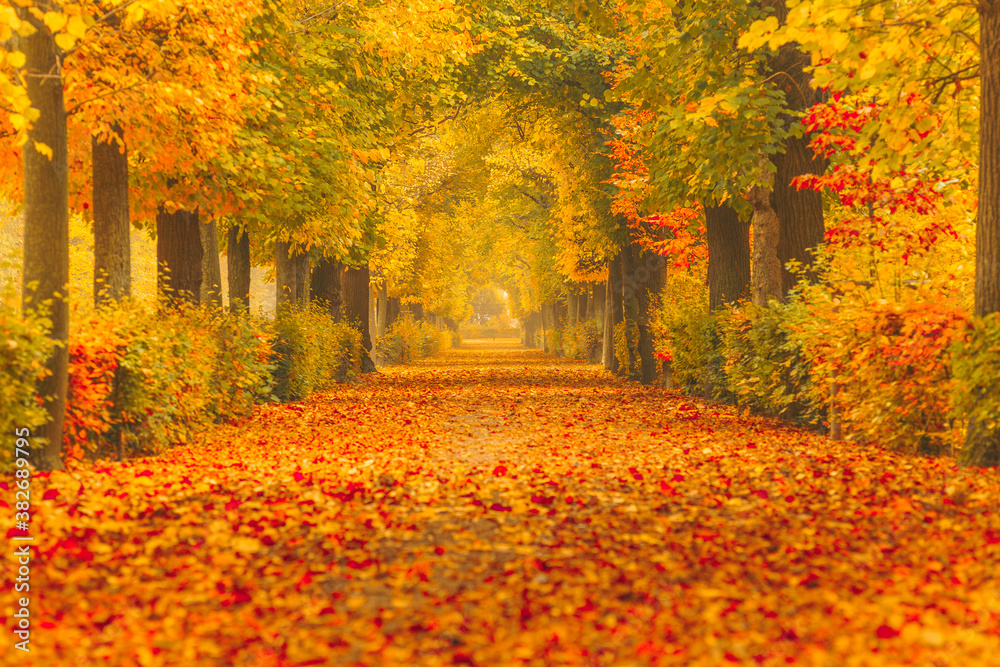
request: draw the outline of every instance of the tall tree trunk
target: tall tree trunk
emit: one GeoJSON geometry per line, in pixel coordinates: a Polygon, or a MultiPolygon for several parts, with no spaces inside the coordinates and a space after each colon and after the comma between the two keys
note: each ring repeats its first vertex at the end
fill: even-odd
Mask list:
{"type": "Polygon", "coordinates": [[[227,273],[230,307],[231,312],[248,312],[250,303],[250,293],[251,271],[249,236],[246,230],[235,224],[228,229],[227,249],[227,273]]]}
{"type": "Polygon", "coordinates": [[[726,204],[717,207],[705,206],[705,211],[708,251],[709,308],[712,313],[726,303],[734,302],[749,295],[750,281],[749,223],[741,220],[736,211],[726,204]]]}
{"type": "Polygon", "coordinates": [[[772,191],[768,188],[756,186],[750,189],[748,197],[754,209],[752,226],[753,232],[753,248],[751,285],[752,301],[756,306],[765,307],[771,298],[781,299],[783,295],[782,284],[782,268],[777,253],[780,229],[780,223],[771,205],[772,191]]]}
{"type": "Polygon", "coordinates": [[[401,310],[401,301],[400,297],[389,297],[387,301],[386,326],[387,331],[399,318],[401,310]]]}
{"type": "Polygon", "coordinates": [[[543,352],[548,353],[552,352],[551,345],[551,333],[554,328],[554,309],[551,302],[544,302],[541,307],[542,337],[542,346],[543,352]]]}
{"type": "Polygon", "coordinates": [[[379,288],[378,295],[377,326],[376,329],[376,335],[380,337],[385,335],[388,325],[389,303],[389,299],[387,295],[387,285],[384,280],[382,284],[379,288]]]}
{"type": "Polygon", "coordinates": [[[291,257],[295,264],[295,274],[296,286],[295,291],[296,301],[299,307],[304,309],[309,307],[310,299],[310,284],[311,280],[310,265],[310,258],[307,252],[298,251],[291,257]]]}
{"type": "Polygon", "coordinates": [[[206,222],[201,223],[201,240],[203,252],[202,259],[202,282],[200,296],[201,302],[217,310],[221,310],[223,306],[221,271],[219,252],[217,223],[214,217],[210,217],[206,222]]]}
{"type": "Polygon", "coordinates": [[[95,305],[130,297],[131,275],[129,190],[128,156],[121,127],[117,124],[109,128],[114,135],[101,139],[92,136],[92,192],[94,236],[94,295],[95,305]]]}
{"type": "Polygon", "coordinates": [[[157,285],[160,296],[171,302],[187,302],[193,305],[198,305],[200,300],[202,277],[202,257],[201,228],[198,212],[189,212],[181,209],[169,214],[161,207],[156,216],[157,234],[157,264],[158,268],[157,285]]]}
{"type": "Polygon", "coordinates": [[[605,369],[614,373],[618,372],[620,364],[615,347],[615,333],[618,326],[623,321],[623,311],[624,289],[621,254],[619,251],[609,263],[609,275],[606,295],[603,361],[605,369]]]}
{"type": "MultiPolygon", "coordinates": [[[[822,174],[829,164],[825,159],[816,157],[809,145],[809,137],[789,137],[784,143],[784,151],[772,157],[776,169],[773,188],[773,209],[780,223],[778,246],[778,256],[782,269],[782,297],[792,288],[800,277],[787,270],[787,264],[794,260],[808,270],[813,262],[812,250],[824,240],[824,225],[821,193],[811,190],[798,190],[792,183],[793,178],[806,174],[822,174]]],[[[768,63],[772,79],[786,91],[785,104],[792,111],[805,111],[820,99],[811,85],[811,74],[807,71],[811,63],[811,55],[804,53],[795,43],[788,43],[779,48],[778,52],[768,63]]],[[[766,0],[773,10],[779,24],[785,25],[788,12],[786,0],[766,0]]]]}
{"type": "Polygon", "coordinates": [[[584,322],[589,318],[588,307],[589,302],[588,297],[588,290],[585,289],[579,293],[577,297],[578,301],[577,311],[578,321],[580,322],[584,322]]]}
{"type": "MultiPolygon", "coordinates": [[[[980,147],[979,192],[976,228],[976,246],[975,315],[981,317],[1000,311],[1000,1],[979,3],[980,23],[980,74],[981,84],[980,107],[980,147]]],[[[965,443],[959,455],[959,463],[964,466],[995,466],[1000,464],[1000,426],[993,427],[970,420],[965,443]]]]}
{"type": "Polygon", "coordinates": [[[823,174],[827,165],[826,160],[815,157],[807,138],[792,138],[785,140],[785,153],[775,156],[776,169],[773,194],[774,198],[774,210],[780,223],[777,253],[782,269],[782,295],[786,295],[795,285],[800,276],[788,271],[787,264],[793,260],[807,269],[813,264],[813,251],[824,239],[824,223],[821,193],[811,190],[798,190],[792,183],[792,179],[803,174],[823,174]]]}
{"type": "Polygon", "coordinates": [[[538,326],[538,321],[540,317],[540,313],[530,313],[524,320],[524,336],[523,345],[527,348],[534,348],[536,344],[535,342],[538,326]]]}
{"type": "Polygon", "coordinates": [[[653,346],[655,324],[653,320],[653,313],[662,285],[662,272],[666,262],[662,256],[645,250],[637,241],[628,247],[633,259],[633,264],[636,268],[633,275],[638,309],[636,323],[638,331],[638,336],[636,352],[639,364],[638,379],[642,384],[648,385],[655,381],[659,370],[653,346]]]}
{"type": "Polygon", "coordinates": [[[35,27],[34,35],[21,39],[21,49],[26,58],[23,70],[28,98],[39,114],[28,133],[28,140],[22,148],[24,179],[24,245],[22,307],[25,312],[45,309],[51,322],[50,337],[59,343],[45,363],[50,375],[38,383],[37,389],[48,415],[48,422],[34,433],[35,438],[45,439],[45,446],[31,450],[31,461],[41,470],[63,470],[61,454],[68,373],[68,352],[67,348],[69,313],[66,293],[69,277],[67,125],[61,71],[53,36],[45,24],[34,17],[27,8],[17,8],[18,17],[35,27]],[[51,151],[51,156],[39,153],[36,147],[43,145],[51,151]]]}
{"type": "Polygon", "coordinates": [[[553,302],[553,329],[564,329],[568,321],[568,295],[565,296],[559,297],[553,302]]]}
{"type": "Polygon", "coordinates": [[[575,326],[580,320],[579,313],[579,299],[578,294],[576,291],[577,287],[574,285],[567,294],[566,298],[567,302],[567,326],[575,326]]]}
{"type": "Polygon", "coordinates": [[[369,280],[368,293],[369,332],[369,336],[372,341],[373,347],[373,357],[378,354],[375,344],[377,340],[377,325],[378,311],[376,308],[376,289],[369,280]]]}
{"type": "Polygon", "coordinates": [[[318,303],[328,310],[331,315],[336,321],[340,320],[342,299],[340,281],[343,268],[342,263],[326,257],[318,260],[311,274],[311,297],[313,301],[318,303]]]}
{"type": "Polygon", "coordinates": [[[639,380],[638,372],[636,341],[629,341],[632,330],[637,323],[639,312],[639,306],[635,273],[636,269],[634,256],[630,244],[627,240],[621,251],[622,280],[623,288],[623,320],[625,324],[627,346],[627,358],[619,359],[618,375],[634,380],[639,380]]]}
{"type": "Polygon", "coordinates": [[[359,268],[348,267],[342,275],[342,295],[345,306],[345,318],[360,332],[363,347],[366,352],[362,360],[362,373],[375,372],[375,366],[371,356],[372,344],[369,328],[368,298],[369,290],[369,268],[366,262],[359,268]]]}
{"type": "Polygon", "coordinates": [[[298,289],[299,283],[297,274],[298,266],[297,257],[292,254],[290,243],[286,242],[276,242],[274,250],[275,256],[275,308],[276,312],[286,308],[292,307],[298,304],[298,289]]]}
{"type": "Polygon", "coordinates": [[[606,282],[598,282],[593,285],[590,302],[591,306],[588,312],[589,316],[593,319],[599,328],[603,328],[606,297],[606,282]]]}

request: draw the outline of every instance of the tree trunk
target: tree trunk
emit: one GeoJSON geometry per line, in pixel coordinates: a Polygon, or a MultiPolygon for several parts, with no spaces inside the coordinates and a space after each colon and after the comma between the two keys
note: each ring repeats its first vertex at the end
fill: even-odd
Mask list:
{"type": "MultiPolygon", "coordinates": [[[[773,209],[780,223],[778,246],[778,256],[782,269],[782,296],[787,294],[800,277],[787,270],[787,264],[793,260],[808,269],[813,261],[812,251],[824,238],[824,225],[821,193],[811,190],[799,190],[791,183],[795,177],[806,174],[823,174],[828,164],[824,158],[817,158],[809,146],[809,137],[789,137],[784,144],[784,151],[772,157],[776,169],[773,188],[773,209]]],[[[785,105],[789,110],[804,111],[820,100],[811,84],[811,75],[807,70],[811,64],[811,55],[804,53],[794,42],[782,46],[768,64],[773,79],[786,90],[785,105]]],[[[786,0],[769,0],[779,24],[785,24],[788,12],[786,0]]]]}
{"type": "Polygon", "coordinates": [[[311,273],[311,299],[325,308],[336,321],[340,320],[342,298],[341,293],[341,275],[343,268],[342,263],[327,257],[322,257],[317,262],[311,273]]]}
{"type": "Polygon", "coordinates": [[[553,329],[564,329],[568,320],[568,295],[556,299],[553,303],[553,329]]]}
{"type": "Polygon", "coordinates": [[[21,39],[21,49],[26,58],[23,73],[31,105],[39,114],[28,133],[28,142],[22,147],[24,180],[24,251],[22,291],[22,309],[26,312],[44,309],[51,322],[50,337],[59,343],[45,363],[50,375],[38,383],[37,389],[48,415],[48,422],[34,433],[35,438],[44,439],[44,446],[31,449],[31,461],[41,470],[63,470],[61,454],[68,373],[68,352],[67,348],[69,313],[66,292],[69,279],[69,238],[67,131],[62,76],[53,36],[43,22],[38,20],[24,7],[16,10],[20,19],[35,27],[35,34],[21,39]],[[51,157],[37,151],[42,144],[51,151],[51,157]]]}
{"type": "Polygon", "coordinates": [[[588,296],[588,292],[586,289],[579,293],[577,298],[578,298],[577,314],[579,323],[587,321],[589,316],[588,309],[589,301],[588,296]]]}
{"type": "MultiPolygon", "coordinates": [[[[979,3],[980,23],[980,74],[981,84],[980,107],[980,155],[978,205],[976,228],[976,269],[974,313],[979,318],[1000,311],[1000,2],[979,3]]],[[[970,420],[965,443],[959,455],[959,463],[964,466],[995,466],[1000,464],[1000,426],[992,427],[970,420]]]]}
{"type": "Polygon", "coordinates": [[[377,324],[378,312],[376,309],[376,301],[375,299],[376,289],[369,281],[368,292],[369,336],[373,345],[373,358],[378,352],[374,345],[377,340],[377,324]]]}
{"type": "Polygon", "coordinates": [[[750,275],[749,224],[741,220],[735,210],[727,204],[716,207],[704,206],[706,222],[708,253],[709,311],[713,312],[727,303],[734,302],[749,295],[750,275]]]}
{"type": "Polygon", "coordinates": [[[401,310],[401,301],[400,297],[389,297],[387,301],[386,326],[386,331],[393,326],[393,325],[399,318],[401,310]]]}
{"type": "Polygon", "coordinates": [[[662,256],[645,250],[639,243],[633,243],[628,247],[633,259],[633,264],[636,268],[633,274],[638,309],[636,322],[638,333],[636,353],[639,361],[638,380],[646,386],[655,382],[659,369],[653,346],[655,322],[653,320],[653,311],[662,286],[662,272],[666,262],[662,256]]]}
{"type": "Polygon", "coordinates": [[[158,268],[157,285],[160,296],[171,302],[187,302],[193,305],[198,305],[200,301],[202,277],[202,258],[201,227],[198,213],[179,210],[169,214],[161,207],[156,216],[157,234],[157,264],[158,268]]]}
{"type": "Polygon", "coordinates": [[[523,345],[527,348],[534,348],[536,344],[535,342],[538,326],[539,313],[530,313],[524,320],[524,336],[523,345]]]}
{"type": "Polygon", "coordinates": [[[576,291],[576,286],[573,286],[571,290],[566,296],[568,313],[567,322],[568,326],[574,326],[580,321],[579,312],[579,298],[576,291]]]}
{"type": "Polygon", "coordinates": [[[362,345],[367,354],[363,355],[362,364],[362,372],[367,373],[376,371],[371,355],[372,343],[369,328],[368,295],[369,291],[369,268],[367,263],[358,268],[347,267],[342,276],[342,295],[345,306],[345,317],[359,332],[362,339],[362,345]]]}
{"type": "Polygon", "coordinates": [[[131,283],[130,225],[128,167],[128,156],[120,125],[113,125],[110,129],[113,135],[103,139],[92,137],[92,192],[94,236],[94,295],[95,305],[129,297],[131,283]]]}
{"type": "Polygon", "coordinates": [[[606,282],[594,283],[590,303],[591,305],[588,314],[595,322],[599,328],[603,328],[604,318],[604,312],[606,303],[606,282]]]}
{"type": "Polygon", "coordinates": [[[606,292],[603,362],[606,370],[617,373],[620,365],[615,348],[615,332],[617,327],[623,319],[623,290],[621,253],[619,252],[609,263],[609,276],[606,292]]]}
{"type": "Polygon", "coordinates": [[[387,295],[387,286],[384,280],[382,284],[379,288],[378,295],[377,326],[376,331],[379,337],[384,336],[388,327],[389,299],[387,295]]]}
{"type": "Polygon", "coordinates": [[[298,294],[298,279],[297,275],[298,263],[297,258],[291,252],[291,245],[287,242],[276,242],[274,250],[275,254],[275,308],[276,312],[295,305],[299,303],[298,294]]]}
{"type": "Polygon", "coordinates": [[[230,308],[231,312],[248,312],[250,303],[250,293],[251,271],[249,236],[246,230],[234,224],[228,229],[227,255],[228,281],[230,308]]]}
{"type": "Polygon", "coordinates": [[[777,168],[774,184],[774,210],[780,223],[780,228],[777,251],[782,273],[782,296],[786,295],[795,285],[800,276],[788,271],[787,264],[793,261],[802,265],[807,271],[813,262],[812,250],[823,241],[825,233],[821,193],[811,190],[798,190],[792,183],[792,179],[803,174],[821,174],[826,170],[827,161],[815,157],[806,138],[793,138],[785,141],[785,153],[775,156],[774,160],[777,168]]]}
{"type": "Polygon", "coordinates": [[[754,213],[752,225],[754,242],[753,247],[751,286],[752,302],[756,305],[762,307],[766,306],[770,298],[781,299],[783,295],[782,284],[782,269],[777,252],[780,228],[780,223],[770,203],[772,193],[769,188],[756,186],[750,189],[748,197],[754,209],[754,213]]]}
{"type": "Polygon", "coordinates": [[[221,310],[223,306],[221,271],[219,252],[217,222],[213,216],[207,221],[201,224],[200,235],[203,252],[202,259],[202,282],[200,296],[201,302],[217,310],[221,310]]]}
{"type": "Polygon", "coordinates": [[[299,307],[304,309],[309,307],[310,299],[310,284],[311,280],[310,259],[308,252],[299,251],[293,254],[292,259],[295,264],[295,274],[296,286],[295,290],[296,302],[299,307]]]}
{"type": "MultiPolygon", "coordinates": [[[[621,257],[623,292],[623,320],[625,322],[626,342],[633,327],[637,325],[639,313],[638,291],[635,278],[636,266],[630,243],[626,242],[621,251],[621,257]]],[[[619,359],[618,375],[633,380],[639,380],[638,372],[636,340],[633,344],[627,344],[627,358],[619,359]]]]}
{"type": "Polygon", "coordinates": [[[554,328],[554,308],[551,303],[547,302],[542,304],[541,311],[542,333],[542,346],[543,352],[548,353],[552,352],[551,345],[551,332],[554,328]]]}
{"type": "Polygon", "coordinates": [[[421,303],[409,303],[409,308],[415,322],[418,322],[424,319],[424,311],[423,307],[421,303]]]}

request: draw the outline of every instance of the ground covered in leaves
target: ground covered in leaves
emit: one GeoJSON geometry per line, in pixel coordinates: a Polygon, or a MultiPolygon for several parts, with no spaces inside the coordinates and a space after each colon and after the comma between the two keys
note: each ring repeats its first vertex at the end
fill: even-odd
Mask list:
{"type": "MultiPolygon", "coordinates": [[[[900,457],[871,447],[841,443],[667,392],[627,384],[594,367],[559,362],[508,343],[469,343],[441,358],[384,373],[301,404],[266,406],[248,423],[208,432],[204,445],[177,448],[156,459],[99,463],[33,480],[32,651],[27,655],[13,649],[15,559],[10,545],[0,578],[1,663],[47,666],[128,665],[585,665],[854,664],[988,665],[1000,656],[1000,484],[995,472],[958,472],[952,461],[900,457]]],[[[14,491],[9,477],[0,484],[3,530],[12,526],[14,491]]]]}

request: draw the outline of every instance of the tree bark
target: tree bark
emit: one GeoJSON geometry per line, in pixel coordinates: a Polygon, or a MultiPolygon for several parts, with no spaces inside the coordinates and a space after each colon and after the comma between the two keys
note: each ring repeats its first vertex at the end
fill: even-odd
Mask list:
{"type": "Polygon", "coordinates": [[[751,299],[754,304],[761,307],[766,306],[770,298],[781,299],[783,295],[782,284],[782,267],[778,258],[778,245],[780,230],[780,223],[771,205],[771,189],[755,185],[747,195],[754,209],[752,226],[753,232],[753,248],[751,284],[751,299]]]}
{"type": "Polygon", "coordinates": [[[157,279],[158,293],[169,302],[187,302],[193,305],[198,305],[200,301],[202,277],[202,258],[201,229],[198,212],[189,212],[181,209],[169,214],[161,207],[156,216],[157,236],[157,260],[158,272],[157,279]]]}
{"type": "Polygon", "coordinates": [[[705,211],[708,251],[709,311],[714,312],[726,303],[734,302],[749,295],[750,283],[749,223],[742,221],[734,209],[727,204],[718,207],[704,206],[705,211]]]}
{"type": "Polygon", "coordinates": [[[827,165],[826,160],[815,157],[806,138],[789,138],[785,143],[785,152],[774,157],[776,168],[774,187],[774,210],[780,222],[780,229],[777,250],[778,258],[782,268],[782,296],[787,295],[801,276],[787,270],[788,263],[794,261],[806,268],[806,276],[814,260],[812,250],[823,241],[825,232],[821,193],[811,190],[798,190],[792,183],[792,179],[803,174],[823,174],[827,165]]]}
{"type": "Polygon", "coordinates": [[[214,217],[210,217],[208,221],[201,223],[200,234],[203,253],[202,258],[202,282],[200,295],[201,303],[221,311],[223,305],[221,270],[219,252],[217,223],[214,217]]]}
{"type": "Polygon", "coordinates": [[[400,297],[389,297],[387,301],[386,324],[387,331],[399,318],[401,309],[401,301],[400,297]]]}
{"type": "Polygon", "coordinates": [[[976,243],[975,315],[980,317],[1000,311],[1000,2],[980,3],[981,94],[980,101],[980,156],[976,243]]]}
{"type": "Polygon", "coordinates": [[[249,236],[246,230],[237,225],[232,225],[228,231],[227,253],[228,283],[230,307],[231,312],[248,312],[250,303],[250,293],[251,271],[249,236]]]}
{"type": "Polygon", "coordinates": [[[638,322],[638,352],[640,364],[640,382],[645,385],[655,383],[660,368],[654,352],[654,332],[656,325],[654,319],[654,310],[659,298],[663,282],[663,271],[667,262],[663,257],[647,250],[637,243],[632,245],[632,252],[636,255],[639,268],[636,275],[638,286],[639,317],[638,322]]]}
{"type": "Polygon", "coordinates": [[[369,280],[368,291],[369,335],[373,345],[372,352],[374,357],[378,352],[375,346],[377,339],[377,322],[378,312],[376,309],[376,302],[375,298],[376,290],[369,280]]]}
{"type": "Polygon", "coordinates": [[[31,461],[41,470],[63,470],[61,454],[68,379],[68,351],[67,347],[69,314],[66,292],[69,279],[69,238],[67,128],[61,69],[52,32],[25,8],[17,8],[18,17],[35,27],[35,34],[21,39],[21,49],[25,56],[23,72],[30,105],[40,113],[28,133],[28,140],[22,148],[24,180],[24,251],[22,291],[22,309],[27,312],[43,309],[51,321],[49,336],[58,343],[45,363],[50,375],[38,383],[37,390],[48,415],[48,422],[36,430],[34,437],[45,440],[44,446],[31,449],[31,461]],[[51,152],[51,156],[39,153],[36,146],[45,145],[51,152]]]}
{"type": "Polygon", "coordinates": [[[292,254],[290,243],[286,242],[276,242],[274,250],[275,254],[275,308],[276,312],[299,304],[298,293],[299,282],[297,274],[298,270],[298,264],[297,257],[292,254]]]}
{"type": "Polygon", "coordinates": [[[566,297],[567,303],[567,322],[568,326],[574,326],[580,321],[579,312],[579,299],[575,284],[568,293],[566,297]]]}
{"type": "Polygon", "coordinates": [[[372,344],[369,328],[368,295],[369,291],[369,268],[367,263],[358,268],[348,267],[342,275],[342,296],[345,306],[345,319],[360,332],[363,347],[366,352],[362,360],[362,373],[375,372],[375,366],[371,356],[372,344]]]}
{"type": "MultiPolygon", "coordinates": [[[[787,270],[787,264],[792,261],[799,263],[808,271],[813,262],[812,250],[823,241],[825,231],[821,193],[811,190],[798,190],[792,183],[793,178],[806,174],[822,174],[829,164],[826,159],[816,157],[809,145],[809,137],[789,137],[784,144],[784,151],[772,157],[776,169],[773,188],[773,209],[780,223],[778,246],[778,256],[782,269],[782,296],[787,295],[802,274],[797,275],[787,270]]],[[[811,63],[811,55],[804,53],[794,42],[781,46],[778,52],[768,63],[771,75],[777,85],[785,89],[785,106],[792,111],[805,111],[820,99],[810,84],[811,76],[807,70],[811,63]]],[[[788,12],[786,0],[768,0],[780,25],[785,24],[788,12]]],[[[788,118],[788,122],[798,122],[793,118],[788,118]]]]}
{"type": "Polygon", "coordinates": [[[609,275],[606,295],[603,361],[605,369],[614,373],[618,372],[620,364],[615,349],[615,330],[623,319],[623,290],[621,253],[619,252],[609,263],[609,275]]]}
{"type": "Polygon", "coordinates": [[[378,295],[377,326],[376,329],[378,337],[384,336],[388,327],[389,299],[387,295],[387,286],[384,280],[382,284],[379,288],[378,295]]]}
{"type": "Polygon", "coordinates": [[[590,303],[591,305],[588,314],[596,323],[599,328],[603,328],[604,318],[604,314],[606,302],[606,282],[594,283],[590,303]]]}
{"type": "Polygon", "coordinates": [[[295,290],[296,302],[299,307],[304,309],[309,307],[310,299],[310,284],[311,280],[310,263],[310,258],[307,252],[298,251],[291,256],[295,264],[295,277],[296,285],[295,290]]]}
{"type": "Polygon", "coordinates": [[[578,294],[578,299],[577,314],[579,323],[587,321],[589,316],[588,307],[589,303],[588,294],[588,290],[586,289],[578,294]]]}
{"type": "Polygon", "coordinates": [[[342,299],[340,281],[343,265],[336,260],[326,257],[322,257],[317,262],[311,273],[311,299],[325,308],[336,321],[340,321],[342,299]]]}
{"type": "Polygon", "coordinates": [[[116,124],[111,127],[112,136],[101,139],[92,136],[92,191],[94,238],[94,299],[96,305],[130,297],[131,283],[130,225],[128,156],[121,127],[116,124]]]}
{"type": "MultiPolygon", "coordinates": [[[[976,227],[976,270],[974,312],[979,318],[1000,311],[1000,1],[979,3],[980,23],[980,76],[981,84],[980,107],[980,154],[978,204],[976,227]]],[[[986,425],[970,420],[966,440],[959,456],[959,465],[984,467],[1000,465],[1000,427],[990,428],[986,425]]]]}

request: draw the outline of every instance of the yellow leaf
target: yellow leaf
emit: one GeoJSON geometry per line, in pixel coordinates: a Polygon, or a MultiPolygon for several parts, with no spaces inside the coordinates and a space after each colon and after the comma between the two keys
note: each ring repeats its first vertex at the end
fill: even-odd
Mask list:
{"type": "Polygon", "coordinates": [[[45,144],[40,142],[34,142],[34,147],[37,152],[45,156],[50,160],[53,158],[53,152],[51,148],[45,144]]]}
{"type": "Polygon", "coordinates": [[[66,29],[69,34],[79,39],[85,36],[87,30],[87,26],[80,15],[74,15],[69,20],[66,29]]]}
{"type": "Polygon", "coordinates": [[[44,22],[45,24],[53,34],[57,33],[65,27],[69,19],[68,16],[60,12],[46,12],[44,15],[44,22]]]}
{"type": "Polygon", "coordinates": [[[55,35],[54,40],[58,47],[63,50],[66,51],[70,50],[75,44],[76,38],[66,33],[59,33],[55,35]]]}
{"type": "Polygon", "coordinates": [[[24,53],[19,51],[15,51],[7,54],[6,59],[11,66],[15,68],[20,68],[24,66],[26,58],[24,53]]]}

